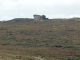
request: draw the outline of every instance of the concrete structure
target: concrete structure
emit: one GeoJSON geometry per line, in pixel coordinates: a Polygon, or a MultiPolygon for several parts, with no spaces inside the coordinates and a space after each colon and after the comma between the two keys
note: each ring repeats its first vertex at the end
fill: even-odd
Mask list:
{"type": "Polygon", "coordinates": [[[34,15],[34,20],[42,20],[42,16],[38,15],[34,15]]]}

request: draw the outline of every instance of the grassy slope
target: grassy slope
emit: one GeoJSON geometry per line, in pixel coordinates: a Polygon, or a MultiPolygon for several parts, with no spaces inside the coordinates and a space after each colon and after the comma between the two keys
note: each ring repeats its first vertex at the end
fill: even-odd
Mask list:
{"type": "MultiPolygon", "coordinates": [[[[34,21],[24,22],[20,23],[22,22],[13,23],[9,22],[5,23],[0,23],[0,46],[1,44],[0,50],[4,52],[4,53],[0,52],[2,57],[3,54],[5,54],[4,50],[8,53],[6,54],[13,54],[11,58],[14,59],[14,58],[17,59],[23,59],[21,60],[25,59],[29,60],[31,58],[32,59],[35,60],[35,58],[33,57],[32,58],[30,57],[28,57],[27,56],[39,56],[42,58],[45,58],[50,60],[50,59],[52,60],[53,58],[61,60],[65,60],[72,59],[80,60],[80,35],[79,31],[80,33],[80,22],[72,20],[60,20],[56,21],[50,20],[52,21],[34,21]],[[26,58],[23,56],[27,55],[26,58]],[[17,55],[21,55],[17,57],[16,57],[17,55]],[[14,55],[16,56],[13,56],[14,55]]],[[[10,56],[12,55],[8,55],[10,56]]]]}

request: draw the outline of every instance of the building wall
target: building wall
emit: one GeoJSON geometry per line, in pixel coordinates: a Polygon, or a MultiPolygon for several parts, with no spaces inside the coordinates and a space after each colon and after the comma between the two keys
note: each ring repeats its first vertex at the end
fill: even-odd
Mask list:
{"type": "Polygon", "coordinates": [[[42,17],[40,16],[34,16],[34,20],[42,20],[42,17]]]}

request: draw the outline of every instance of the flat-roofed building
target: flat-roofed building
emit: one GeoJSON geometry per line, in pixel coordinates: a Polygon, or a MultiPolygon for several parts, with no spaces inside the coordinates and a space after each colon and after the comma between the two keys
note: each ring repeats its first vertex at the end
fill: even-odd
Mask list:
{"type": "Polygon", "coordinates": [[[34,20],[42,20],[42,16],[38,15],[34,15],[34,20]]]}

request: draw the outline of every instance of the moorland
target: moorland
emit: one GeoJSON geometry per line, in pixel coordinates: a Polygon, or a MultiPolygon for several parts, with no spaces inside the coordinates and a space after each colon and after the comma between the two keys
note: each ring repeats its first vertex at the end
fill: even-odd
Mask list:
{"type": "Polygon", "coordinates": [[[73,18],[69,19],[56,19],[44,20],[40,20],[36,21],[32,19],[15,19],[8,21],[0,21],[0,60],[80,60],[80,18],[73,18]]]}

